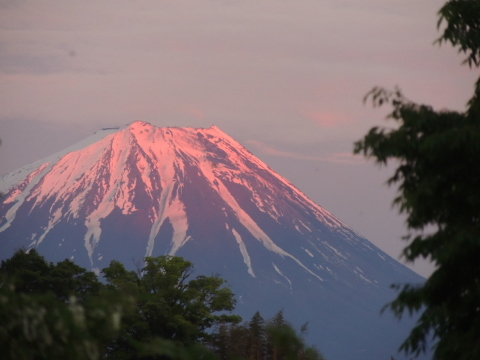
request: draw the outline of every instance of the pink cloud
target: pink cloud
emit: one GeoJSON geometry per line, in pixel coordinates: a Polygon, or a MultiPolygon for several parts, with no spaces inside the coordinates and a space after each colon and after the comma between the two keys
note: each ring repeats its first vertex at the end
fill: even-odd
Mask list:
{"type": "Polygon", "coordinates": [[[364,158],[347,152],[335,153],[328,154],[325,156],[321,156],[309,155],[288,151],[281,150],[277,149],[259,141],[251,140],[247,140],[247,143],[252,145],[258,149],[262,153],[270,155],[295,159],[303,160],[318,161],[341,164],[350,165],[355,165],[365,163],[364,158]]]}
{"type": "Polygon", "coordinates": [[[336,113],[332,113],[319,111],[310,111],[305,114],[306,117],[314,121],[318,125],[322,127],[326,127],[330,128],[340,126],[348,122],[348,120],[346,117],[336,113]]]}
{"type": "Polygon", "coordinates": [[[205,119],[205,115],[203,111],[201,109],[192,107],[190,107],[185,109],[184,108],[183,112],[197,119],[201,119],[201,120],[205,119]]]}

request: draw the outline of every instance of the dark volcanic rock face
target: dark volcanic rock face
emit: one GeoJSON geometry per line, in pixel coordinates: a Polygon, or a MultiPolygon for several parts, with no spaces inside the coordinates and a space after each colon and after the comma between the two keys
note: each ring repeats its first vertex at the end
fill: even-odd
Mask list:
{"type": "Polygon", "coordinates": [[[18,247],[35,248],[49,260],[58,261],[67,258],[96,271],[117,259],[131,269],[146,256],[169,254],[182,256],[194,263],[197,275],[217,273],[228,280],[238,299],[237,312],[248,318],[258,309],[266,318],[283,308],[287,317],[297,325],[309,321],[309,342],[316,343],[328,359],[387,359],[394,354],[412,322],[397,323],[387,314],[380,316],[380,308],[396,295],[388,288],[392,283],[421,282],[422,278],[391,258],[315,203],[219,129],[158,128],[144,122],[135,122],[125,128],[103,130],[71,148],[2,177],[4,196],[0,205],[0,255],[7,259],[18,247]]]}

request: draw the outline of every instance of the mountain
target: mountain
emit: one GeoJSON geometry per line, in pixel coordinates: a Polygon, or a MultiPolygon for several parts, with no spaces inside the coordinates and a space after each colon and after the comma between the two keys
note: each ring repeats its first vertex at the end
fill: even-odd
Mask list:
{"type": "Polygon", "coordinates": [[[310,199],[226,134],[214,126],[207,129],[189,128],[160,128],[138,121],[124,127],[103,129],[72,147],[1,177],[0,190],[4,192],[0,207],[0,258],[8,258],[20,247],[35,248],[51,262],[68,258],[97,272],[115,259],[121,261],[130,269],[140,266],[143,257],[168,254],[181,256],[193,262],[197,274],[219,274],[228,281],[238,300],[236,312],[248,320],[257,309],[267,318],[282,308],[296,326],[309,321],[309,342],[315,343],[329,360],[390,359],[398,347],[412,326],[412,321],[396,322],[388,312],[380,316],[380,308],[396,296],[389,286],[393,283],[421,283],[422,278],[386,254],[310,199]]]}

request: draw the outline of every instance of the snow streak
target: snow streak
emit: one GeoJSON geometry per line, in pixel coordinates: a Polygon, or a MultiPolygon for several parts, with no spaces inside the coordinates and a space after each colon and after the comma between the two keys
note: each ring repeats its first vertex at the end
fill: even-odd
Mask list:
{"type": "Polygon", "coordinates": [[[242,254],[244,261],[248,268],[248,272],[252,277],[256,277],[253,271],[250,257],[248,253],[245,245],[241,237],[235,229],[232,229],[232,233],[234,236],[239,246],[241,254],[242,254]]]}

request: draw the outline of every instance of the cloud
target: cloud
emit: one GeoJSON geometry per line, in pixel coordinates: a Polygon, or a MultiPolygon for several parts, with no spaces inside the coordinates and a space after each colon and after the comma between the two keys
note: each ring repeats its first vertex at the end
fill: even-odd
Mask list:
{"type": "Polygon", "coordinates": [[[201,109],[193,107],[188,107],[182,111],[184,112],[184,113],[194,118],[199,119],[205,119],[205,115],[203,111],[201,109]]]}
{"type": "Polygon", "coordinates": [[[322,111],[310,111],[305,114],[306,117],[314,121],[318,125],[322,127],[335,127],[343,125],[348,123],[348,119],[342,115],[334,113],[322,111]]]}
{"type": "Polygon", "coordinates": [[[290,151],[280,150],[276,148],[269,146],[262,142],[254,140],[247,140],[246,142],[256,148],[261,152],[265,154],[275,156],[288,158],[301,160],[316,161],[326,162],[339,164],[352,165],[364,164],[365,162],[364,158],[350,153],[344,152],[340,152],[328,154],[324,156],[309,155],[290,151]]]}

